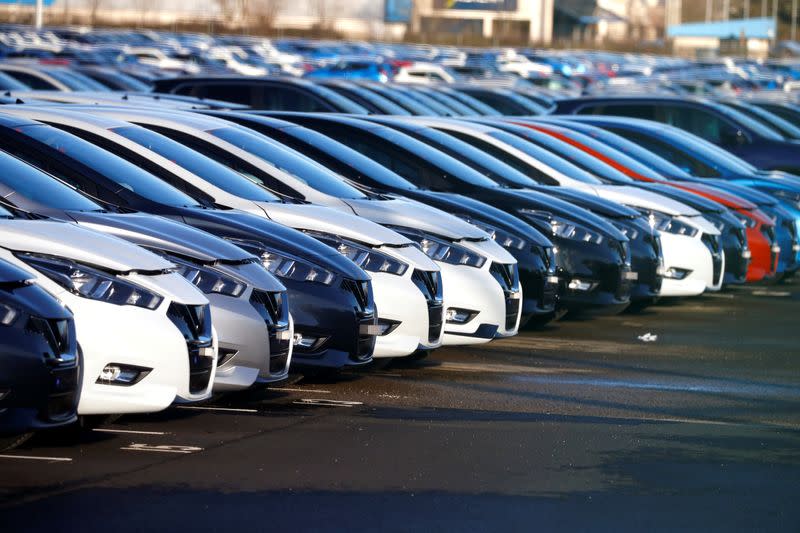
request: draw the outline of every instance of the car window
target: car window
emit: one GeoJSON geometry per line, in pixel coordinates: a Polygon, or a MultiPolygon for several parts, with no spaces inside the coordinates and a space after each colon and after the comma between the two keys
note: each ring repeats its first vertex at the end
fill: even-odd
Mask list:
{"type": "Polygon", "coordinates": [[[612,132],[622,137],[631,141],[665,159],[681,169],[696,177],[719,177],[720,173],[714,168],[693,157],[684,151],[669,143],[661,141],[649,135],[642,134],[622,128],[607,128],[612,132]]]}
{"type": "Polygon", "coordinates": [[[268,162],[301,182],[318,191],[338,198],[361,199],[367,197],[362,192],[346,183],[338,176],[319,164],[288,147],[258,134],[249,133],[245,130],[231,127],[227,127],[207,131],[212,135],[221,139],[268,162]]]}
{"type": "Polygon", "coordinates": [[[716,114],[694,106],[667,105],[660,107],[659,111],[663,117],[660,121],[690,132],[715,144],[730,146],[736,145],[739,131],[734,125],[716,114]]]}
{"type": "MultiPolygon", "coordinates": [[[[112,181],[122,188],[129,190],[141,196],[163,204],[175,206],[196,206],[198,202],[149,173],[121,158],[99,147],[94,144],[74,135],[66,135],[40,124],[20,127],[27,135],[74,159],[97,172],[101,172],[105,178],[112,181]]],[[[78,134],[78,130],[72,130],[78,134]]]]}
{"type": "Polygon", "coordinates": [[[12,190],[12,194],[4,197],[13,204],[20,205],[14,197],[20,196],[38,204],[52,208],[77,211],[102,211],[101,206],[95,203],[76,191],[37,169],[20,160],[5,153],[0,152],[0,162],[2,170],[0,174],[0,183],[12,190]]]}
{"type": "Polygon", "coordinates": [[[21,83],[33,90],[54,90],[58,89],[56,86],[38,76],[26,72],[14,71],[4,71],[9,75],[21,83]]]}
{"type": "Polygon", "coordinates": [[[203,98],[212,99],[246,105],[253,105],[253,91],[251,85],[234,83],[232,84],[205,84],[200,87],[200,94],[203,98]]]}
{"type": "Polygon", "coordinates": [[[178,142],[145,128],[134,126],[130,127],[114,128],[114,132],[158,154],[226,192],[240,197],[258,201],[276,202],[280,199],[263,188],[244,178],[239,174],[178,142]]]}
{"type": "Polygon", "coordinates": [[[615,104],[589,104],[581,106],[578,111],[578,114],[587,115],[604,115],[623,116],[643,119],[648,120],[656,120],[656,110],[654,105],[646,104],[615,104]]]}

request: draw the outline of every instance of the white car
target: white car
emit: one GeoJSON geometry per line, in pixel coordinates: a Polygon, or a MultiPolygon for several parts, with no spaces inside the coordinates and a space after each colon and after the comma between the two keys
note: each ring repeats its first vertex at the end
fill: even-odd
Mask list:
{"type": "MultiPolygon", "coordinates": [[[[160,411],[175,402],[196,402],[210,397],[217,364],[217,341],[212,326],[208,300],[188,281],[173,271],[174,265],[162,258],[125,241],[68,223],[40,220],[0,219],[0,258],[35,274],[37,283],[64,303],[74,313],[82,367],[82,382],[78,413],[82,415],[102,415],[160,411]]],[[[6,211],[0,211],[0,217],[11,215],[6,211]]]]}
{"type": "Polygon", "coordinates": [[[628,206],[652,216],[652,224],[660,229],[659,233],[664,262],[661,296],[688,296],[700,294],[706,290],[719,290],[722,284],[724,269],[724,253],[715,258],[721,262],[715,272],[713,255],[703,241],[704,234],[717,239],[721,233],[712,223],[703,218],[698,211],[682,203],[662,195],[630,186],[608,185],[596,180],[592,182],[578,180],[564,174],[536,157],[529,142],[503,130],[479,123],[454,120],[410,116],[409,120],[449,133],[456,133],[459,138],[478,147],[491,146],[505,154],[509,158],[515,158],[534,168],[560,186],[592,193],[604,199],[628,206]]]}
{"type": "MultiPolygon", "coordinates": [[[[169,114],[153,110],[147,112],[106,107],[95,112],[151,127],[244,174],[251,180],[281,194],[337,209],[342,214],[332,214],[336,218],[356,218],[363,226],[366,219],[395,230],[419,244],[441,271],[445,314],[444,345],[483,344],[496,337],[517,335],[521,314],[518,310],[522,295],[515,258],[480,229],[440,210],[407,200],[368,197],[325,168],[288,147],[246,128],[219,119],[191,114],[169,114]],[[508,275],[508,286],[501,286],[497,279],[508,275]]],[[[185,157],[196,175],[183,178],[214,198],[216,203],[252,211],[253,197],[238,184],[245,180],[224,179],[210,172],[207,164],[199,164],[185,157]]],[[[331,226],[329,221],[310,224],[290,212],[304,212],[297,206],[258,202],[269,217],[299,229],[320,232],[320,223],[331,226]]],[[[167,152],[168,146],[158,146],[155,138],[145,141],[143,135],[117,129],[122,134],[176,162],[178,154],[167,152]]],[[[389,338],[379,337],[374,357],[399,356],[396,350],[386,350],[389,338]]],[[[363,237],[338,224],[337,235],[363,241],[363,237]]],[[[379,313],[390,312],[381,302],[381,291],[376,288],[375,295],[379,313]]],[[[431,349],[434,344],[422,342],[419,349],[431,349]]],[[[320,214],[332,212],[326,209],[320,214]]]]}
{"type": "Polygon", "coordinates": [[[69,126],[72,130],[101,135],[106,143],[115,143],[113,151],[124,158],[137,154],[147,160],[146,168],[163,178],[167,176],[184,181],[183,189],[194,188],[208,194],[214,186],[170,160],[125,137],[119,129],[125,127],[166,141],[189,156],[185,164],[201,166],[197,170],[217,172],[219,176],[227,175],[242,182],[239,187],[248,187],[259,195],[254,200],[227,193],[214,200],[217,204],[244,210],[306,232],[330,245],[350,258],[370,274],[378,316],[378,337],[375,353],[379,357],[395,357],[409,355],[419,350],[428,350],[440,346],[442,341],[443,315],[441,292],[441,275],[438,266],[409,239],[393,231],[353,214],[321,206],[281,203],[278,198],[226,168],[164,137],[143,128],[109,118],[51,108],[30,108],[20,111],[20,115],[58,126],[69,126]]]}
{"type": "Polygon", "coordinates": [[[454,83],[457,81],[455,76],[445,67],[439,64],[431,63],[416,62],[411,65],[400,67],[397,73],[391,80],[396,83],[429,84],[442,83],[454,83]]]}

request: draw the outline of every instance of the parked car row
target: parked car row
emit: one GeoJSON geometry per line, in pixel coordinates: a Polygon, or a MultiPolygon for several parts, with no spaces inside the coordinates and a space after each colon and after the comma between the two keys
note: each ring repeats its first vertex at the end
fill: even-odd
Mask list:
{"type": "Polygon", "coordinates": [[[0,449],[18,444],[33,431],[77,423],[91,427],[123,414],[161,411],[175,403],[203,402],[216,395],[284,382],[290,374],[333,373],[346,368],[372,368],[398,358],[427,358],[440,347],[484,344],[572,314],[614,313],[647,307],[662,298],[689,297],[743,283],[780,281],[800,269],[800,166],[792,133],[769,109],[750,115],[736,109],[743,103],[672,97],[611,96],[548,100],[521,90],[434,84],[423,88],[349,81],[313,81],[279,77],[182,76],[154,81],[158,93],[10,90],[0,111],[0,348],[0,449]]]}

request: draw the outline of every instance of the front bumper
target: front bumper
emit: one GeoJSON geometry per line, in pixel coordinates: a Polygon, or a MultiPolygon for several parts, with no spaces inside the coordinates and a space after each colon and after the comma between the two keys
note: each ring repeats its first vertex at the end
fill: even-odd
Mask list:
{"type": "MultiPolygon", "coordinates": [[[[699,237],[691,237],[662,232],[661,239],[664,261],[664,277],[662,282],[661,297],[681,297],[700,295],[709,287],[715,285],[715,274],[711,253],[699,237]],[[681,280],[676,275],[669,273],[677,273],[688,272],[681,280]]],[[[721,286],[722,278],[720,269],[717,286],[721,286]]]]}
{"type": "Polygon", "coordinates": [[[613,313],[624,310],[630,303],[632,280],[630,266],[626,263],[621,250],[611,246],[606,242],[599,244],[594,244],[565,239],[555,239],[559,280],[559,308],[572,311],[591,310],[613,313]]]}

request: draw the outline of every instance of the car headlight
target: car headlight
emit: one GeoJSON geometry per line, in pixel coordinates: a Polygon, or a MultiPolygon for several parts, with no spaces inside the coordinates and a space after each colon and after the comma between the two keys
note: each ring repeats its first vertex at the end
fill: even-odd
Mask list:
{"type": "Polygon", "coordinates": [[[334,248],[364,270],[376,273],[387,273],[402,276],[408,269],[408,264],[400,261],[388,255],[362,245],[342,239],[335,235],[312,232],[305,232],[309,235],[334,248]]]}
{"type": "Polygon", "coordinates": [[[171,255],[165,255],[164,257],[176,265],[175,271],[192,283],[205,294],[215,293],[233,297],[238,297],[244,292],[247,285],[235,279],[217,272],[210,268],[177,258],[171,255]]]}
{"type": "Polygon", "coordinates": [[[413,229],[400,227],[392,227],[390,228],[402,234],[416,243],[425,254],[433,260],[456,265],[461,265],[480,268],[486,263],[486,257],[483,256],[455,243],[413,229]]]}
{"type": "Polygon", "coordinates": [[[303,260],[276,251],[257,242],[230,238],[226,238],[231,242],[258,256],[261,263],[270,273],[280,278],[296,281],[320,283],[324,285],[331,285],[335,278],[335,274],[326,269],[303,260]]]}
{"type": "Polygon", "coordinates": [[[772,195],[780,200],[790,204],[794,207],[800,209],[800,192],[791,191],[787,190],[773,190],[775,191],[770,191],[772,195]]]}
{"type": "Polygon", "coordinates": [[[19,258],[52,280],[76,295],[93,300],[102,301],[117,305],[129,305],[149,309],[156,309],[164,298],[151,291],[102,271],[62,258],[24,254],[18,254],[19,258]]]}
{"type": "Polygon", "coordinates": [[[529,209],[520,209],[519,213],[532,222],[539,228],[549,234],[567,239],[597,244],[601,244],[604,240],[604,236],[583,226],[578,223],[556,216],[549,212],[529,209]]]}
{"type": "Polygon", "coordinates": [[[735,217],[747,228],[755,228],[757,225],[757,221],[753,218],[747,216],[737,211],[731,210],[731,214],[735,217]]]}
{"type": "Polygon", "coordinates": [[[478,221],[468,216],[457,215],[462,219],[489,234],[492,239],[506,249],[518,250],[522,250],[528,247],[529,243],[524,239],[489,224],[478,221]]]}
{"type": "Polygon", "coordinates": [[[635,240],[641,233],[635,228],[618,222],[612,222],[612,224],[631,241],[635,240]]]}
{"type": "Polygon", "coordinates": [[[699,233],[698,229],[671,216],[658,212],[648,212],[648,222],[652,228],[662,232],[690,237],[694,237],[699,233]]]}
{"type": "Polygon", "coordinates": [[[5,326],[9,327],[13,325],[20,313],[17,309],[8,305],[0,303],[0,326],[5,326]]]}

